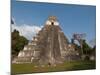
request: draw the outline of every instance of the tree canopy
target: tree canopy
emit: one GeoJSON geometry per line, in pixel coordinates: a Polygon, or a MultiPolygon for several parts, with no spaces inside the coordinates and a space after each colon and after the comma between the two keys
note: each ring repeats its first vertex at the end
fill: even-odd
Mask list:
{"type": "Polygon", "coordinates": [[[82,46],[83,50],[83,54],[90,55],[92,50],[92,49],[86,42],[86,40],[83,40],[83,45],[82,43],[83,48],[82,46]]]}
{"type": "Polygon", "coordinates": [[[23,49],[24,45],[25,45],[29,42],[28,41],[24,36],[20,36],[19,31],[15,30],[11,33],[11,43],[12,55],[14,56],[18,55],[19,51],[23,49]]]}

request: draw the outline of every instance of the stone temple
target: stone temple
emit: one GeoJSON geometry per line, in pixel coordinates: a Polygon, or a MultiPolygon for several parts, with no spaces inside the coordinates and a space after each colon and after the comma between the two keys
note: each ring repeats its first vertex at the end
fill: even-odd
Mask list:
{"type": "Polygon", "coordinates": [[[13,61],[13,63],[32,63],[45,64],[49,64],[53,65],[51,64],[63,63],[64,61],[68,61],[75,60],[79,59],[79,54],[75,49],[74,45],[71,43],[69,41],[60,27],[60,24],[55,16],[50,16],[45,23],[44,27],[36,34],[37,35],[33,37],[32,41],[27,44],[29,45],[25,45],[23,50],[20,51],[18,55],[13,61]]]}

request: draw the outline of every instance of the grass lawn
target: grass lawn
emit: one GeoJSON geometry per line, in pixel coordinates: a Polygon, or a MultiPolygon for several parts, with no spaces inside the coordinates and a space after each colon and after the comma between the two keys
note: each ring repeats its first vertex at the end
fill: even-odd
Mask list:
{"type": "Polygon", "coordinates": [[[95,69],[96,68],[95,61],[73,61],[71,62],[65,62],[62,64],[61,64],[54,66],[49,66],[45,65],[44,67],[42,66],[31,64],[12,64],[11,69],[13,70],[11,70],[13,75],[15,74],[19,74],[30,73],[45,72],[49,72],[62,71],[67,71],[78,70],[82,70],[95,69]]]}

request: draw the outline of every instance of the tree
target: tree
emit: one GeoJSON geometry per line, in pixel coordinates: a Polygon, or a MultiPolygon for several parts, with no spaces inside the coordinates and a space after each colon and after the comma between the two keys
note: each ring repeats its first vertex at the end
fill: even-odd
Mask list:
{"type": "Polygon", "coordinates": [[[12,52],[12,56],[17,56],[20,50],[22,50],[24,48],[24,44],[25,46],[28,42],[28,41],[24,36],[20,36],[19,33],[19,31],[15,30],[11,33],[11,46],[12,52]]]}
{"type": "Polygon", "coordinates": [[[83,54],[88,55],[92,54],[91,53],[92,48],[86,43],[86,40],[83,40],[82,46],[83,50],[83,54]]]}
{"type": "Polygon", "coordinates": [[[96,46],[95,46],[92,48],[91,55],[94,55],[95,57],[96,53],[96,46]]]}

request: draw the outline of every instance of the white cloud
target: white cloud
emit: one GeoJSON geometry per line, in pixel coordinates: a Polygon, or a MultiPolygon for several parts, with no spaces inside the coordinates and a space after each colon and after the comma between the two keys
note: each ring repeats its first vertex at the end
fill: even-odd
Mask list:
{"type": "Polygon", "coordinates": [[[93,47],[96,45],[96,39],[94,38],[90,40],[89,43],[90,46],[93,47]]]}
{"type": "Polygon", "coordinates": [[[22,25],[18,25],[12,24],[12,31],[15,29],[19,31],[21,33],[19,34],[25,37],[29,40],[32,40],[33,36],[35,36],[36,32],[37,34],[39,30],[40,31],[42,27],[43,26],[30,25],[25,25],[27,24],[22,25]]]}

